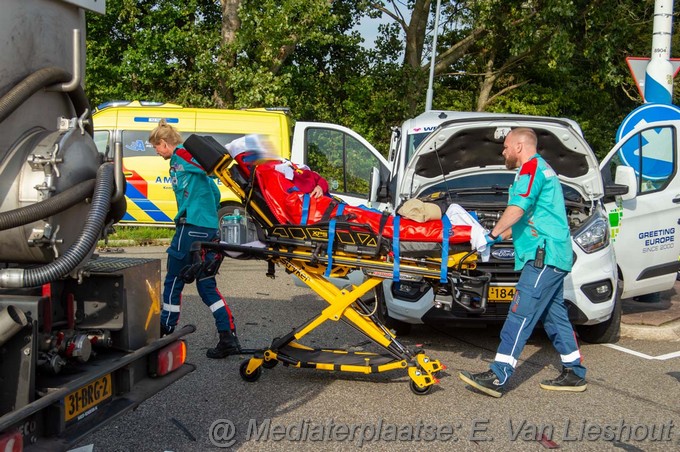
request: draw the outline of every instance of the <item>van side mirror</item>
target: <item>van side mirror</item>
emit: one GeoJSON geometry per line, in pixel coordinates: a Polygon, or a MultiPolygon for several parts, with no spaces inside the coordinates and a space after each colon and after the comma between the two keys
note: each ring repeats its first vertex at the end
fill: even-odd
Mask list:
{"type": "Polygon", "coordinates": [[[371,208],[375,202],[376,204],[378,200],[378,195],[380,187],[380,172],[378,168],[372,167],[370,176],[369,185],[369,195],[368,204],[371,208]]]}
{"type": "Polygon", "coordinates": [[[632,167],[620,165],[616,168],[615,183],[615,187],[607,187],[607,195],[620,195],[622,200],[626,201],[636,198],[637,194],[637,180],[634,169],[632,167]],[[618,187],[619,193],[615,193],[618,187]]]}

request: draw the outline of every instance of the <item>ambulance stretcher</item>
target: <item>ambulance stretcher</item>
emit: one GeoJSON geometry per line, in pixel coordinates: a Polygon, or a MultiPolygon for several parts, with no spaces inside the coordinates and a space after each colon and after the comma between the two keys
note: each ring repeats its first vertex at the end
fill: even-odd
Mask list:
{"type": "Polygon", "coordinates": [[[260,243],[256,247],[222,242],[197,242],[192,249],[194,264],[184,272],[184,279],[191,283],[205,268],[207,261],[202,257],[210,251],[230,256],[236,253],[266,260],[268,264],[267,276],[273,277],[276,264],[295,275],[329,304],[320,313],[285,336],[274,339],[269,347],[256,351],[240,365],[240,375],[245,381],[254,382],[261,377],[262,367],[271,368],[280,362],[293,367],[369,374],[404,369],[408,371],[410,389],[420,396],[430,392],[444,366],[421,350],[412,350],[400,343],[378,318],[374,308],[361,299],[385,279],[427,281],[438,294],[469,305],[471,300],[482,309],[486,306],[490,275],[476,272],[477,252],[469,251],[470,226],[449,225],[447,218],[422,223],[357,207],[348,206],[329,197],[314,199],[295,191],[294,186],[274,167],[281,162],[256,160],[257,153],[241,153],[235,159],[213,138],[191,135],[183,145],[209,174],[213,174],[240,197],[252,221],[256,224],[260,243]],[[381,353],[312,348],[297,342],[325,321],[345,321],[383,349],[381,353]],[[344,278],[350,271],[359,269],[366,275],[362,284],[339,288],[327,278],[344,278]],[[422,248],[436,250],[424,253],[422,248]]]}

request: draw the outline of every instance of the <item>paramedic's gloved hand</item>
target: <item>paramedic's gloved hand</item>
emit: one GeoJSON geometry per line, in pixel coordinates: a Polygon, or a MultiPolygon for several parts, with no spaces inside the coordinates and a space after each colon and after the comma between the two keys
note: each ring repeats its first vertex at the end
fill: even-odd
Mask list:
{"type": "Polygon", "coordinates": [[[502,241],[502,237],[500,235],[498,236],[492,236],[491,233],[490,233],[485,235],[486,244],[489,248],[490,247],[502,241]]]}

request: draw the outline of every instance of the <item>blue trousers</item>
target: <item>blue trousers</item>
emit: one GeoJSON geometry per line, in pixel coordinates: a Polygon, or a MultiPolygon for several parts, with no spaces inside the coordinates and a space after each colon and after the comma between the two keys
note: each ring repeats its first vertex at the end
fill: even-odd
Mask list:
{"type": "Polygon", "coordinates": [[[498,377],[501,384],[505,384],[514,371],[519,357],[537,322],[541,321],[548,336],[559,354],[564,367],[571,368],[578,377],[585,378],[586,369],[582,364],[582,358],[563,298],[563,282],[567,273],[552,266],[545,265],[541,270],[533,267],[533,261],[529,261],[523,268],[509,312],[501,332],[501,341],[494,360],[489,367],[498,377]]]}
{"type": "MultiPolygon", "coordinates": [[[[161,324],[170,327],[176,326],[180,317],[182,291],[185,284],[179,274],[184,267],[192,263],[190,253],[191,245],[196,241],[210,241],[217,237],[217,229],[200,227],[187,224],[178,225],[170,246],[167,250],[168,255],[167,264],[167,273],[164,284],[163,299],[161,314],[161,324]]],[[[235,326],[233,316],[224,298],[218,290],[214,276],[199,276],[196,282],[198,292],[203,302],[211,309],[218,331],[235,331],[235,326]]]]}

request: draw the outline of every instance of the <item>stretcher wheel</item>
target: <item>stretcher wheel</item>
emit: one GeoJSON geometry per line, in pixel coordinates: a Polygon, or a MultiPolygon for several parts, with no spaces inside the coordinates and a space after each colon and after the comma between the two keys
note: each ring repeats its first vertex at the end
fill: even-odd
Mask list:
{"type": "Polygon", "coordinates": [[[272,359],[268,361],[266,360],[262,363],[262,367],[266,368],[267,369],[272,369],[278,365],[279,361],[275,359],[272,359]]]}
{"type": "Polygon", "coordinates": [[[243,380],[247,382],[253,382],[257,381],[260,377],[262,373],[262,367],[258,367],[252,374],[247,374],[246,371],[250,361],[250,359],[245,359],[241,364],[239,370],[240,375],[243,380]]]}
{"type": "Polygon", "coordinates": [[[430,385],[423,388],[419,387],[412,379],[409,383],[410,388],[413,393],[417,395],[427,395],[432,389],[434,385],[430,385]]]}

